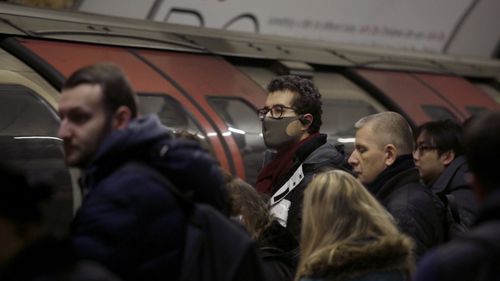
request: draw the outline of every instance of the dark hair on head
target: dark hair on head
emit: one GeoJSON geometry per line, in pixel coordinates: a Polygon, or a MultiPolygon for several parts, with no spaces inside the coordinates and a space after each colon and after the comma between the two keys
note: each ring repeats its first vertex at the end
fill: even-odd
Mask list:
{"type": "Polygon", "coordinates": [[[448,120],[431,121],[419,126],[417,136],[424,134],[424,136],[430,145],[436,146],[438,150],[438,154],[441,155],[447,151],[451,150],[458,156],[463,154],[463,130],[461,125],[451,120],[447,119],[448,120]]]}
{"type": "Polygon", "coordinates": [[[24,174],[18,170],[1,162],[0,165],[0,181],[2,186],[0,189],[0,216],[6,219],[15,225],[27,223],[41,223],[42,219],[42,203],[48,200],[52,194],[51,186],[40,184],[30,184],[24,174]]]}
{"type": "Polygon", "coordinates": [[[230,216],[242,215],[245,219],[245,225],[251,236],[254,240],[258,240],[261,236],[262,232],[272,223],[273,218],[270,212],[269,206],[262,196],[249,184],[241,179],[226,172],[224,178],[225,186],[229,192],[230,198],[230,216]]]}
{"type": "Polygon", "coordinates": [[[464,148],[466,157],[468,161],[470,171],[474,174],[478,181],[482,183],[485,188],[489,189],[500,188],[500,175],[497,164],[500,157],[500,111],[496,111],[494,112],[488,112],[474,118],[465,128],[464,141],[464,148]]]}
{"type": "Polygon", "coordinates": [[[319,131],[322,124],[322,105],[320,92],[311,80],[294,75],[287,75],[285,76],[281,76],[274,79],[267,85],[267,92],[272,93],[278,91],[289,91],[296,94],[296,97],[293,102],[292,106],[294,107],[297,114],[305,114],[310,113],[313,117],[313,121],[308,130],[309,133],[315,133],[319,131]]]}
{"type": "Polygon", "coordinates": [[[85,84],[91,84],[100,86],[103,94],[104,104],[108,113],[113,113],[121,106],[126,106],[131,110],[132,118],[137,117],[138,111],[137,98],[125,75],[121,69],[116,65],[108,63],[98,63],[81,68],[72,74],[66,81],[62,89],[70,89],[85,84]]]}

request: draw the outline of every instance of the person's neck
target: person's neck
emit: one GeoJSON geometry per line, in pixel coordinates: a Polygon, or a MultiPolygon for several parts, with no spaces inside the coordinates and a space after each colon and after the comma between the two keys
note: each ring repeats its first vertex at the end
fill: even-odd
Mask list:
{"type": "Polygon", "coordinates": [[[382,187],[388,181],[393,177],[401,172],[414,167],[413,159],[411,154],[402,155],[397,157],[395,162],[390,166],[389,166],[379,174],[373,182],[369,184],[366,184],[367,188],[375,195],[382,187]]]}

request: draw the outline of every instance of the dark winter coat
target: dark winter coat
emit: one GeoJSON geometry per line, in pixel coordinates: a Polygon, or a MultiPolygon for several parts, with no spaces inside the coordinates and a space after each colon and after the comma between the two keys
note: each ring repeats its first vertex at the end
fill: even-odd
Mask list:
{"type": "Polygon", "coordinates": [[[477,222],[468,233],[429,253],[423,258],[417,269],[415,281],[460,280],[467,281],[500,280],[500,187],[497,190],[488,194],[478,213],[477,222]]]}
{"type": "Polygon", "coordinates": [[[460,221],[465,226],[469,227],[474,223],[477,213],[477,202],[472,190],[466,180],[465,176],[468,171],[468,167],[464,156],[459,156],[453,160],[450,164],[430,187],[432,192],[445,200],[446,195],[452,195],[456,203],[458,213],[460,221]]]}
{"type": "Polygon", "coordinates": [[[77,281],[119,281],[120,279],[100,265],[94,262],[78,260],[71,249],[70,244],[66,239],[56,239],[52,237],[45,237],[33,242],[12,258],[0,269],[0,280],[5,281],[33,281],[54,280],[77,281]]]}
{"type": "Polygon", "coordinates": [[[216,165],[210,156],[194,143],[181,140],[172,140],[169,129],[161,125],[156,116],[148,116],[135,119],[125,130],[114,130],[103,142],[95,158],[85,173],[84,186],[87,194],[76,216],[72,226],[72,243],[79,257],[100,262],[125,280],[176,280],[179,272],[184,242],[186,220],[183,213],[175,199],[160,181],[149,175],[124,168],[126,163],[132,159],[146,163],[164,173],[177,188],[199,200],[220,208],[225,206],[225,191],[222,184],[222,178],[216,165]]]}
{"type": "Polygon", "coordinates": [[[275,220],[261,233],[261,234],[257,240],[257,243],[265,265],[268,267],[269,276],[269,280],[282,281],[289,281],[293,280],[298,261],[298,244],[293,236],[281,225],[275,220]]]}
{"type": "MultiPolygon", "coordinates": [[[[294,164],[289,170],[288,174],[277,185],[272,187],[272,196],[283,195],[276,198],[280,201],[275,204],[272,204],[272,208],[284,202],[289,203],[289,206],[285,206],[285,213],[287,217],[286,224],[286,228],[299,242],[302,213],[302,208],[303,194],[305,189],[312,179],[314,174],[328,167],[337,168],[342,168],[347,169],[348,165],[345,156],[337,150],[335,146],[327,142],[326,134],[319,134],[306,142],[299,147],[294,158],[294,164]],[[292,191],[280,193],[278,189],[288,182],[291,186],[295,186],[292,191]],[[292,177],[297,170],[302,165],[303,173],[297,181],[293,181],[292,177]]],[[[281,217],[275,213],[275,217],[281,217]]]]}
{"type": "Polygon", "coordinates": [[[313,272],[309,276],[300,278],[301,281],[373,281],[377,280],[392,281],[403,281],[408,279],[412,266],[412,259],[410,243],[401,236],[379,238],[381,239],[369,239],[356,243],[340,245],[331,257],[330,251],[325,251],[319,258],[320,262],[316,265],[311,265],[313,272]]]}
{"type": "MultiPolygon", "coordinates": [[[[444,219],[442,205],[438,198],[426,187],[420,181],[420,177],[417,169],[411,164],[405,169],[389,176],[375,193],[375,196],[395,219],[400,230],[415,240],[415,255],[417,259],[426,251],[442,242],[444,238],[444,230],[443,223],[444,219]]],[[[392,165],[402,165],[402,162],[408,161],[412,161],[410,157],[402,156],[392,165]]]]}

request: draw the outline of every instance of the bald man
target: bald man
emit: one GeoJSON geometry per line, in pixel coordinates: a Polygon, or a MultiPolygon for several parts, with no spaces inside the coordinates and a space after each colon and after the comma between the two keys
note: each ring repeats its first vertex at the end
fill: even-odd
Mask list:
{"type": "Polygon", "coordinates": [[[393,112],[383,112],[364,117],[355,123],[356,133],[355,148],[348,161],[352,166],[357,177],[365,186],[384,206],[394,217],[401,231],[412,237],[415,243],[415,254],[417,259],[427,250],[443,241],[444,232],[442,206],[438,199],[420,181],[419,173],[413,163],[412,154],[414,146],[412,130],[408,123],[400,114],[393,112]]]}

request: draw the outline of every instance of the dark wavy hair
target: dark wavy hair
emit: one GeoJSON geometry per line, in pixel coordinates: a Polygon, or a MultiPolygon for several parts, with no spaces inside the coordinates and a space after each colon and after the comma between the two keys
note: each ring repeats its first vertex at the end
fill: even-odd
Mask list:
{"type": "Polygon", "coordinates": [[[98,63],[81,68],[75,72],[68,78],[63,86],[63,90],[73,88],[83,84],[92,84],[100,86],[103,94],[104,103],[107,113],[113,113],[121,106],[126,106],[131,110],[132,118],[137,117],[138,111],[138,104],[136,95],[122,70],[116,65],[109,63],[98,63]]]}
{"type": "Polygon", "coordinates": [[[287,75],[285,76],[280,76],[274,79],[268,84],[267,89],[268,93],[279,91],[289,91],[297,94],[292,105],[294,107],[297,114],[305,114],[310,113],[313,117],[313,121],[308,130],[309,133],[315,133],[319,131],[322,124],[322,105],[320,92],[311,80],[294,75],[287,75]]]}

